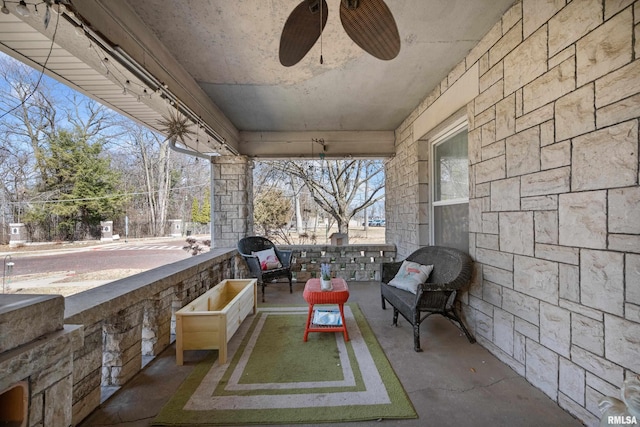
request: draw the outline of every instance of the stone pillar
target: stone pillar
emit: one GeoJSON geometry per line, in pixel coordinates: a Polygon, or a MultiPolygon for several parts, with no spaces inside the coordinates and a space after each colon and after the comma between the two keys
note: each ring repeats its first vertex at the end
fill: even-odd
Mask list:
{"type": "Polygon", "coordinates": [[[141,302],[122,311],[112,318],[107,320],[103,328],[103,345],[102,386],[122,386],[140,370],[142,363],[141,345],[143,313],[143,303],[141,302]]]}
{"type": "Polygon", "coordinates": [[[331,241],[331,245],[336,246],[348,245],[349,243],[349,238],[347,233],[333,233],[330,237],[331,241]]]}
{"type": "Polygon", "coordinates": [[[212,247],[222,248],[227,247],[235,247],[240,238],[253,234],[253,180],[251,162],[245,156],[222,156],[212,158],[214,169],[214,191],[211,198],[214,215],[211,240],[212,240],[212,247]]]}
{"type": "Polygon", "coordinates": [[[100,222],[101,228],[101,241],[113,241],[113,221],[102,221],[100,222]]]}
{"type": "Polygon", "coordinates": [[[10,223],[10,247],[17,247],[25,245],[27,241],[27,231],[24,223],[10,223]]]}
{"type": "Polygon", "coordinates": [[[170,219],[169,221],[168,219],[169,227],[169,236],[174,237],[181,237],[183,232],[183,227],[182,220],[180,219],[170,219]]]}

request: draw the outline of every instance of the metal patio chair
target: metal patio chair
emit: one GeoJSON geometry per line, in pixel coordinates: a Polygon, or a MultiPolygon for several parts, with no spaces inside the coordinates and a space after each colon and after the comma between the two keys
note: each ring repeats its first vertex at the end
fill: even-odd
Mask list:
{"type": "Polygon", "coordinates": [[[292,251],[278,249],[269,239],[259,236],[250,236],[241,239],[237,245],[237,249],[240,254],[245,260],[249,268],[252,277],[256,278],[261,287],[262,297],[262,302],[265,302],[265,289],[266,285],[276,279],[285,277],[288,278],[290,291],[292,294],[292,280],[291,265],[292,251]],[[263,270],[257,255],[253,253],[265,250],[273,248],[276,255],[282,267],[263,270]]]}

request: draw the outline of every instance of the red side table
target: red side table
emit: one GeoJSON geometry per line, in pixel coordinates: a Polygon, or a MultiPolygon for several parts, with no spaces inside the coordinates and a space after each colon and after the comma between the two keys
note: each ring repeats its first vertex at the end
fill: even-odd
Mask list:
{"type": "Polygon", "coordinates": [[[349,340],[344,313],[343,305],[346,303],[349,297],[349,292],[347,284],[344,279],[334,277],[331,281],[333,290],[329,291],[322,291],[321,286],[320,279],[314,278],[307,281],[303,292],[303,297],[309,305],[308,315],[304,337],[306,343],[309,332],[343,332],[345,341],[349,340]],[[312,324],[313,310],[315,304],[334,304],[338,305],[342,322],[342,326],[318,325],[312,324]]]}

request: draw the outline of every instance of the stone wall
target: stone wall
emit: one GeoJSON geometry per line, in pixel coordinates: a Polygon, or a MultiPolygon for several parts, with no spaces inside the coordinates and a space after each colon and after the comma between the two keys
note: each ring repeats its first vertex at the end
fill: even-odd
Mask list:
{"type": "Polygon", "coordinates": [[[218,248],[236,248],[237,243],[241,238],[253,234],[253,213],[252,209],[253,191],[253,183],[251,162],[245,157],[239,156],[213,157],[214,171],[214,195],[212,199],[214,215],[212,246],[218,248]]]}
{"type": "Polygon", "coordinates": [[[419,230],[424,227],[428,227],[428,210],[422,210],[420,205],[421,193],[426,197],[428,196],[428,176],[427,161],[421,163],[418,157],[418,141],[414,138],[412,126],[407,126],[396,132],[396,155],[387,161],[385,168],[385,215],[386,219],[385,242],[395,242],[398,253],[406,256],[421,246],[419,230]]]}
{"type": "Polygon", "coordinates": [[[4,294],[0,302],[0,425],[43,426],[69,426],[72,422],[71,399],[73,380],[73,354],[83,346],[83,327],[75,325],[63,325],[64,299],[61,295],[32,295],[4,294]]]}
{"type": "Polygon", "coordinates": [[[311,278],[320,278],[320,263],[327,263],[331,264],[332,277],[342,278],[348,281],[380,281],[380,275],[381,263],[394,261],[396,256],[396,249],[394,245],[381,245],[298,245],[288,246],[278,245],[280,249],[292,250],[292,273],[295,281],[302,283],[311,278]]]}
{"type": "Polygon", "coordinates": [[[387,166],[387,224],[393,224],[386,241],[398,245],[399,256],[418,242],[410,233],[419,223],[418,186],[427,181],[428,173],[413,177],[401,168],[416,172],[413,143],[423,135],[413,135],[416,121],[463,76],[477,76],[478,95],[466,104],[469,126],[470,193],[470,252],[476,263],[476,276],[469,291],[461,296],[464,314],[480,343],[586,425],[598,425],[598,402],[604,395],[617,396],[623,380],[640,372],[640,210],[638,119],[640,115],[640,30],[640,1],[600,0],[549,1],[524,0],[515,4],[397,131],[399,152],[387,166]]]}
{"type": "Polygon", "coordinates": [[[212,250],[212,251],[113,282],[66,298],[65,324],[84,325],[84,344],[73,353],[72,409],[67,408],[75,426],[100,404],[103,387],[119,387],[136,375],[143,367],[143,356],[155,356],[170,345],[172,334],[175,330],[174,313],[224,279],[236,277],[243,272],[244,263],[234,250],[212,250]]]}

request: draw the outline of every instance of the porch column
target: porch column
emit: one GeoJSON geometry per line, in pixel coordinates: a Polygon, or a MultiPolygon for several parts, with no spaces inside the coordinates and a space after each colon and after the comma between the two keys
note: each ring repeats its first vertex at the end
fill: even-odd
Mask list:
{"type": "Polygon", "coordinates": [[[230,248],[235,247],[239,239],[253,233],[253,190],[252,163],[246,156],[221,156],[219,157],[212,157],[214,188],[211,199],[213,216],[212,235],[212,247],[223,248],[230,248]]]}

